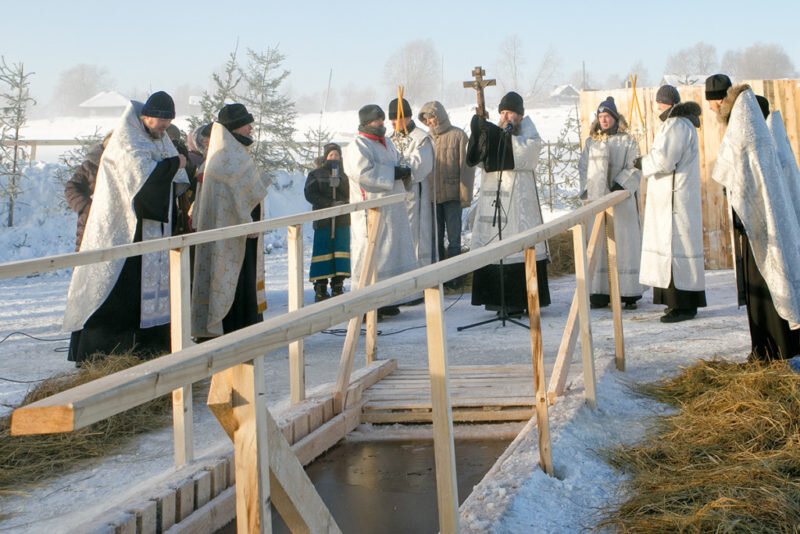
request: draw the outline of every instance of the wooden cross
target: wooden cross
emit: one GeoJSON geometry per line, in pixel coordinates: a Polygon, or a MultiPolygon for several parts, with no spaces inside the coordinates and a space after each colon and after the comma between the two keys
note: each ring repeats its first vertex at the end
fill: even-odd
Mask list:
{"type": "Polygon", "coordinates": [[[479,66],[477,66],[473,69],[472,74],[476,80],[472,81],[466,81],[462,83],[465,88],[472,88],[476,90],[478,102],[476,113],[478,115],[488,119],[488,114],[485,109],[484,88],[488,86],[496,86],[496,79],[484,79],[483,76],[487,73],[479,66]]]}

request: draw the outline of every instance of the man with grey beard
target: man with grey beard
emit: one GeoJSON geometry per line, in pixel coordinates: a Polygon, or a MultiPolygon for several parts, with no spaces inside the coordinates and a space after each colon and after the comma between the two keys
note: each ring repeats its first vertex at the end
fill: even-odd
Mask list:
{"type": "MultiPolygon", "coordinates": [[[[503,97],[498,108],[500,119],[496,126],[479,115],[473,116],[467,154],[467,164],[483,168],[472,238],[472,250],[537,226],[543,222],[535,180],[535,172],[543,142],[531,118],[525,115],[522,96],[512,91],[503,97]]],[[[521,315],[527,307],[524,258],[521,252],[505,258],[503,262],[503,281],[505,310],[501,309],[500,280],[500,264],[487,265],[474,273],[472,305],[485,305],[487,310],[497,311],[502,316],[504,310],[509,316],[521,315]]],[[[550,261],[546,241],[535,246],[540,306],[547,306],[550,302],[546,265],[550,261]]]]}

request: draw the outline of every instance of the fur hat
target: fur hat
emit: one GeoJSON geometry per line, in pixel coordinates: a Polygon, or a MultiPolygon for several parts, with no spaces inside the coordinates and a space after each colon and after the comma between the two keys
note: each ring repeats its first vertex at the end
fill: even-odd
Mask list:
{"type": "Polygon", "coordinates": [[[616,107],[614,99],[612,96],[608,96],[598,107],[597,112],[598,115],[604,112],[611,114],[615,120],[619,120],[619,115],[616,107]]]}
{"type": "Polygon", "coordinates": [[[513,111],[520,115],[524,115],[524,111],[523,98],[518,93],[511,91],[502,97],[498,107],[498,112],[507,111],[513,111]]]}
{"type": "Polygon", "coordinates": [[[151,94],[143,106],[140,115],[145,116],[163,119],[174,119],[176,115],[174,101],[170,95],[163,91],[158,91],[158,92],[151,94]]]}
{"type": "Polygon", "coordinates": [[[360,126],[365,126],[371,122],[375,120],[381,119],[385,119],[385,115],[383,111],[380,106],[373,104],[369,104],[371,105],[366,105],[359,109],[359,122],[360,126]]]}
{"type": "Polygon", "coordinates": [[[725,98],[727,91],[732,85],[730,78],[726,75],[722,74],[716,74],[707,78],[705,82],[705,96],[706,100],[721,100],[725,98]]]}
{"type": "Polygon", "coordinates": [[[656,96],[656,102],[668,105],[673,106],[681,102],[680,95],[678,91],[674,86],[670,85],[662,85],[658,90],[656,96]]]}
{"type": "MultiPolygon", "coordinates": [[[[398,115],[398,99],[393,99],[389,104],[388,115],[389,120],[396,120],[398,115]]],[[[405,118],[413,118],[412,111],[410,105],[404,97],[402,101],[402,106],[403,114],[405,118]]]]}
{"type": "Polygon", "coordinates": [[[230,131],[236,130],[236,129],[251,123],[255,121],[253,115],[249,113],[244,105],[240,103],[236,103],[226,105],[218,112],[218,121],[230,131]]]}
{"type": "Polygon", "coordinates": [[[770,113],[770,105],[768,99],[763,96],[759,95],[755,95],[763,115],[766,120],[770,113]]]}
{"type": "Polygon", "coordinates": [[[333,151],[337,151],[341,159],[342,154],[342,150],[340,146],[336,143],[330,142],[325,145],[323,151],[323,159],[327,159],[328,154],[333,151]]]}

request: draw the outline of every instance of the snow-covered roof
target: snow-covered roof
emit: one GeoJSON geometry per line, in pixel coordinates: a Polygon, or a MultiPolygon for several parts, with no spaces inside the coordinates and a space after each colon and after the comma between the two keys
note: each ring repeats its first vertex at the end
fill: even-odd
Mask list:
{"type": "Polygon", "coordinates": [[[566,96],[573,97],[571,96],[579,97],[579,92],[572,84],[568,84],[556,86],[551,92],[550,95],[552,97],[566,96]]]}
{"type": "Polygon", "coordinates": [[[705,74],[664,74],[660,85],[668,84],[673,86],[686,85],[704,85],[706,78],[711,75],[705,74]]]}
{"type": "Polygon", "coordinates": [[[79,104],[79,107],[84,108],[124,108],[130,101],[130,99],[115,91],[103,91],[79,104]]]}

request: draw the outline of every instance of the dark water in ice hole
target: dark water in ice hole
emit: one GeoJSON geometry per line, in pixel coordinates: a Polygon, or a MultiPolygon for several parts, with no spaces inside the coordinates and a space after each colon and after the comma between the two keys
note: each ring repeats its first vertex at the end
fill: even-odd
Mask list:
{"type": "MultiPolygon", "coordinates": [[[[349,534],[437,533],[438,523],[433,441],[398,440],[394,441],[343,441],[306,466],[306,471],[343,532],[349,534]]],[[[459,503],[463,502],[509,444],[511,440],[456,440],[455,445],[459,503]]],[[[291,532],[273,507],[273,533],[282,534],[291,532]]],[[[234,520],[216,534],[234,534],[236,530],[234,520]]]]}

